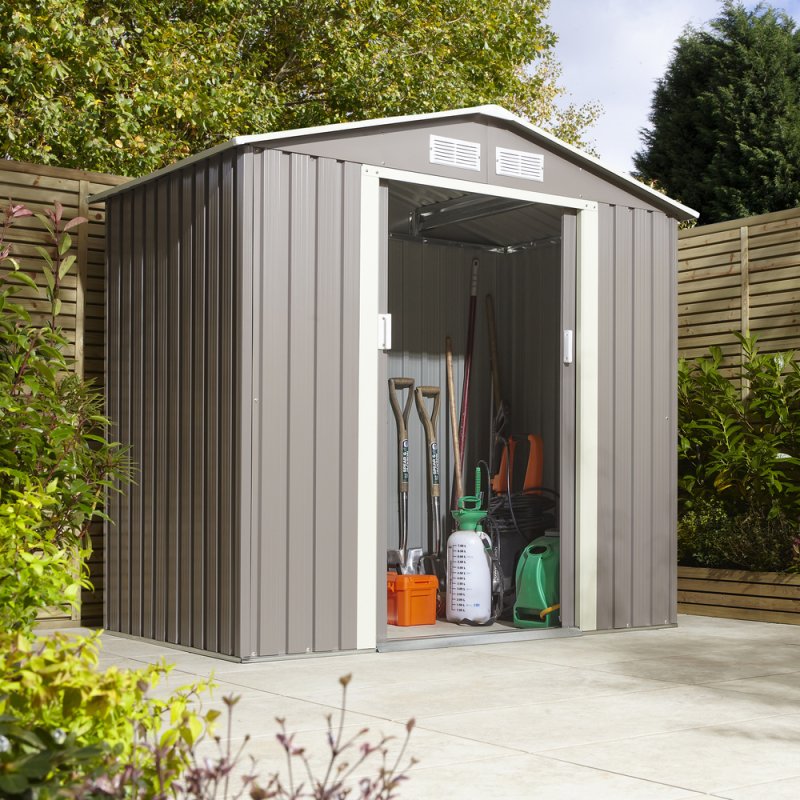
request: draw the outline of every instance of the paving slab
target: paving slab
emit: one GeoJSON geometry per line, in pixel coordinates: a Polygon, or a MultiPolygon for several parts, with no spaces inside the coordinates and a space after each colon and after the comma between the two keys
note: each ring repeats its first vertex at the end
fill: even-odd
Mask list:
{"type": "MultiPolygon", "coordinates": [[[[695,791],[723,797],[733,797],[734,790],[759,784],[800,778],[800,714],[735,721],[724,724],[699,727],[653,736],[635,737],[554,751],[547,754],[558,759],[657,782],[668,781],[695,791]]],[[[772,795],[760,794],[764,800],[772,800],[772,795]]]]}
{"type": "MultiPolygon", "coordinates": [[[[233,710],[231,746],[238,747],[249,737],[246,748],[262,777],[276,770],[285,775],[285,756],[276,737],[281,717],[315,768],[325,765],[328,756],[327,717],[338,719],[341,695],[340,676],[351,674],[344,731],[349,735],[367,729],[371,742],[387,734],[389,758],[395,757],[409,717],[417,719],[407,754],[417,759],[398,797],[420,800],[546,797],[550,800],[597,798],[675,800],[712,796],[729,800],[779,799],[800,796],[800,626],[680,616],[678,627],[421,650],[354,654],[241,664],[105,633],[100,665],[137,668],[163,659],[176,665],[155,692],[163,694],[194,681],[211,679],[217,686],[203,701],[205,708],[225,709],[223,695],[234,694],[240,698],[233,710]]],[[[352,777],[374,773],[375,763],[357,768],[352,777]]],[[[201,755],[213,755],[216,745],[210,741],[201,745],[201,755]]],[[[221,744],[227,746],[227,727],[220,725],[221,744]]],[[[249,764],[242,761],[235,774],[245,774],[249,764]]]]}
{"type": "Polygon", "coordinates": [[[535,753],[571,746],[623,741],[652,734],[684,730],[711,724],[750,719],[775,712],[765,710],[762,701],[745,694],[694,686],[680,686],[655,690],[590,697],[505,708],[502,715],[486,711],[459,712],[444,716],[422,718],[419,722],[424,728],[449,733],[469,731],[483,741],[491,741],[528,752],[535,753]]]}
{"type": "Polygon", "coordinates": [[[796,800],[800,795],[800,777],[742,787],[726,791],[724,796],[728,800],[796,800]]]}
{"type": "Polygon", "coordinates": [[[417,800],[439,800],[456,797],[460,800],[487,800],[487,798],[507,800],[531,800],[536,797],[551,800],[687,800],[704,796],[697,793],[688,793],[684,788],[635,778],[602,770],[589,769],[531,755],[514,755],[488,762],[465,762],[454,765],[448,770],[421,767],[411,773],[408,785],[408,797],[417,800]]]}

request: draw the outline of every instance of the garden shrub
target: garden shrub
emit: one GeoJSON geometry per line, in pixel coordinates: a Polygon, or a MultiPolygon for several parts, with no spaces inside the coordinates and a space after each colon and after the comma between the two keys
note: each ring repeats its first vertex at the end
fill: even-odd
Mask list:
{"type": "Polygon", "coordinates": [[[696,566],[723,566],[725,561],[723,541],[728,538],[731,522],[728,512],[723,504],[716,500],[699,500],[679,518],[677,535],[678,545],[678,561],[682,564],[696,566]]]}
{"type": "Polygon", "coordinates": [[[792,352],[767,354],[758,352],[756,338],[738,335],[745,354],[741,375],[745,394],[723,371],[721,349],[712,346],[709,357],[689,362],[681,358],[678,371],[679,539],[679,563],[770,571],[792,569],[796,558],[792,547],[800,534],[800,368],[792,352]]]}
{"type": "Polygon", "coordinates": [[[46,798],[69,795],[67,791],[95,779],[97,788],[124,781],[126,796],[158,797],[191,762],[192,748],[219,713],[213,710],[199,716],[193,709],[193,701],[206,686],[199,684],[173,694],[166,700],[155,699],[147,693],[172,669],[164,664],[149,665],[140,670],[98,669],[98,634],[70,637],[60,633],[38,637],[5,631],[0,632],[0,796],[46,798]]]}
{"type": "Polygon", "coordinates": [[[759,511],[752,510],[744,514],[738,515],[732,520],[730,533],[726,547],[727,558],[733,566],[738,568],[769,572],[784,571],[791,568],[794,556],[793,548],[798,538],[798,528],[797,521],[788,519],[781,513],[766,517],[759,511]]]}
{"type": "Polygon", "coordinates": [[[783,571],[792,567],[798,545],[798,528],[796,523],[787,519],[782,513],[775,516],[765,515],[759,510],[752,510],[741,513],[733,513],[717,500],[698,500],[678,521],[678,560],[682,565],[762,571],[783,571]]]}
{"type": "Polygon", "coordinates": [[[69,342],[56,324],[61,302],[59,286],[74,264],[74,256],[67,255],[72,242],[68,231],[85,221],[81,216],[65,222],[60,204],[55,209],[36,216],[44,228],[50,247],[37,247],[44,261],[45,293],[51,311],[45,323],[34,322],[17,297],[24,288],[40,292],[34,281],[20,268],[5,241],[11,226],[34,213],[19,204],[6,207],[0,228],[0,502],[8,491],[26,491],[35,483],[52,498],[42,518],[58,543],[88,550],[88,527],[92,520],[103,518],[102,503],[105,492],[118,481],[130,479],[130,466],[125,450],[105,438],[109,421],[102,416],[103,400],[101,392],[75,375],[66,356],[69,342]]]}
{"type": "Polygon", "coordinates": [[[56,483],[52,482],[47,488],[32,487],[24,491],[6,490],[0,503],[0,631],[11,633],[32,631],[39,610],[46,607],[64,607],[78,600],[81,589],[90,587],[84,549],[78,544],[76,549],[60,540],[53,527],[43,523],[43,517],[52,513],[56,505],[56,483]]]}
{"type": "Polygon", "coordinates": [[[103,516],[101,503],[108,488],[131,475],[126,452],[104,438],[108,422],[101,414],[102,396],[72,372],[67,356],[68,341],[56,324],[60,306],[60,284],[73,265],[69,230],[84,221],[81,217],[65,223],[61,206],[36,216],[44,228],[50,248],[38,247],[43,262],[50,319],[35,322],[17,297],[24,288],[39,292],[35,282],[21,270],[6,242],[9,227],[34,214],[22,205],[9,205],[2,213],[0,228],[0,796],[27,798],[68,797],[67,790],[98,774],[105,781],[124,780],[127,796],[157,797],[190,762],[192,745],[206,732],[217,711],[201,716],[190,710],[189,702],[204,686],[190,687],[161,702],[146,693],[170,669],[162,664],[135,671],[97,670],[97,636],[37,636],[34,628],[38,611],[47,606],[63,606],[77,600],[81,589],[91,587],[86,561],[90,552],[89,523],[103,516]]]}
{"type": "MultiPolygon", "coordinates": [[[[348,739],[344,734],[344,698],[349,677],[342,679],[343,699],[338,725],[328,724],[329,763],[319,777],[281,720],[277,737],[287,754],[288,784],[276,774],[267,777],[262,789],[249,774],[233,793],[230,779],[241,759],[243,746],[234,750],[216,737],[218,757],[200,759],[196,745],[212,736],[217,710],[201,711],[200,697],[211,684],[200,683],[178,690],[165,699],[153,698],[149,692],[172,668],[163,663],[136,670],[98,669],[99,635],[36,635],[36,615],[43,607],[69,605],[91,584],[86,562],[90,553],[89,523],[103,517],[102,504],[105,492],[130,479],[131,469],[126,452],[104,436],[110,422],[102,416],[102,397],[92,386],[71,373],[65,353],[69,343],[56,323],[60,307],[60,284],[72,266],[69,230],[83,221],[80,217],[64,223],[61,206],[37,216],[45,230],[51,246],[40,249],[51,313],[43,324],[35,322],[16,298],[24,287],[38,292],[35,282],[20,269],[5,241],[9,227],[33,213],[21,205],[10,205],[3,211],[0,226],[0,797],[24,800],[85,800],[241,797],[247,790],[252,798],[392,800],[406,775],[400,764],[414,722],[408,723],[406,739],[396,759],[389,763],[386,736],[371,744],[364,729],[348,739]],[[347,780],[375,754],[383,757],[374,775],[359,777],[352,792],[347,780]],[[292,764],[298,760],[304,776],[295,782],[292,764]]],[[[237,699],[223,698],[230,709],[237,699]]]]}

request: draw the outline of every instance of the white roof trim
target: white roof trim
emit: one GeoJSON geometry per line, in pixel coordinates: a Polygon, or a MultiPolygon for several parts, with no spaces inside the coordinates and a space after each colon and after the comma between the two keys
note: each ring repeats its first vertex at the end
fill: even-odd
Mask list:
{"type": "Polygon", "coordinates": [[[600,160],[561,140],[498,105],[484,105],[432,113],[363,120],[260,134],[239,136],[144,176],[105,190],[91,197],[90,202],[98,202],[125,190],[173,171],[189,164],[241,145],[268,143],[272,141],[292,139],[322,134],[332,134],[389,125],[471,115],[480,115],[509,122],[514,126],[545,140],[554,147],[590,164],[601,172],[631,186],[637,191],[650,196],[655,202],[672,207],[683,217],[697,218],[699,213],[638,181],[627,173],[609,166],[600,160]]]}

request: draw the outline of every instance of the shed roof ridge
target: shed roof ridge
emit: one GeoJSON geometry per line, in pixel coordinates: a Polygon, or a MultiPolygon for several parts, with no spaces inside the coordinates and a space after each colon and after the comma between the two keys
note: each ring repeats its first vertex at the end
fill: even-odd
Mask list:
{"type": "Polygon", "coordinates": [[[542,138],[555,148],[592,165],[595,169],[644,193],[660,203],[665,204],[675,209],[683,217],[697,218],[699,214],[694,210],[641,182],[628,173],[611,166],[600,159],[560,139],[531,122],[499,105],[492,104],[474,106],[419,114],[374,118],[256,134],[238,136],[155,171],[118,186],[107,189],[90,198],[91,203],[101,201],[113,195],[202,159],[210,157],[233,147],[349,131],[353,131],[441,119],[478,115],[506,122],[527,133],[542,138]]]}

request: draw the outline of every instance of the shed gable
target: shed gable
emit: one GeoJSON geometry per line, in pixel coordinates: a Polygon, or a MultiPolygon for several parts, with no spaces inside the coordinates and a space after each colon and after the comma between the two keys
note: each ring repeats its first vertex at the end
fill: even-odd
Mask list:
{"type": "Polygon", "coordinates": [[[661,204],[649,194],[638,195],[630,190],[631,182],[621,179],[613,181],[599,169],[591,170],[588,162],[576,155],[574,160],[566,157],[548,138],[522,134],[505,120],[474,114],[462,117],[429,118],[366,128],[358,127],[295,137],[273,139],[263,144],[265,148],[301,154],[508,187],[641,209],[665,211],[669,202],[661,204]],[[465,152],[472,147],[477,151],[477,159],[455,158],[448,164],[447,159],[431,157],[442,150],[434,143],[443,139],[460,143],[461,151],[465,152]],[[537,164],[538,170],[535,181],[525,174],[514,175],[512,170],[499,168],[497,164],[508,164],[508,153],[517,154],[517,159],[537,164]]]}

